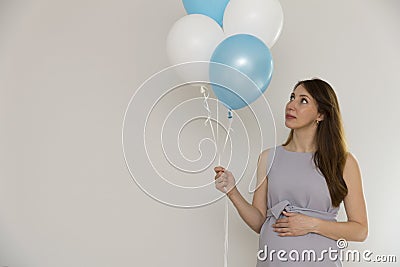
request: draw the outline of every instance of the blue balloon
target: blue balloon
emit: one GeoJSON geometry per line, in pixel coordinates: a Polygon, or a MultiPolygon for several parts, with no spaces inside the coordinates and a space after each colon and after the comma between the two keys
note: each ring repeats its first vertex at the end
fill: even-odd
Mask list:
{"type": "Polygon", "coordinates": [[[209,70],[211,86],[216,96],[226,106],[230,109],[239,109],[248,105],[254,101],[265,92],[271,80],[273,69],[273,62],[271,52],[264,42],[252,35],[244,34],[238,34],[229,37],[222,41],[216,48],[211,57],[210,69],[209,70]]]}
{"type": "Polygon", "coordinates": [[[207,16],[213,19],[222,27],[223,19],[224,12],[229,0],[183,0],[183,4],[187,13],[190,14],[202,14],[207,16]]]}

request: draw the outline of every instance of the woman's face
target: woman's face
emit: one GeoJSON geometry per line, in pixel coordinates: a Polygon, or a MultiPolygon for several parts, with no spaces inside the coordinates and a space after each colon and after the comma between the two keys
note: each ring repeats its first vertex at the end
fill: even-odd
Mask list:
{"type": "Polygon", "coordinates": [[[316,119],[321,120],[323,119],[322,115],[318,113],[318,109],[317,104],[315,100],[307,91],[302,85],[300,85],[294,89],[290,96],[290,99],[286,106],[285,113],[285,124],[288,128],[293,129],[298,129],[306,127],[316,127],[316,119]]]}

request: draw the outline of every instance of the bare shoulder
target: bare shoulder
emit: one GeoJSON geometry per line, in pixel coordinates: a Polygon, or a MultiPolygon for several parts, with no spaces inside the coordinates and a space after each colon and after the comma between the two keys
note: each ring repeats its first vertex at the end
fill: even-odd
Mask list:
{"type": "Polygon", "coordinates": [[[271,147],[268,148],[264,150],[260,153],[260,160],[263,160],[265,163],[267,160],[268,156],[270,153],[274,153],[275,148],[271,147]]]}
{"type": "Polygon", "coordinates": [[[273,154],[273,148],[268,148],[264,150],[260,153],[259,158],[259,163],[263,162],[264,163],[266,164],[268,156],[271,152],[271,150],[273,154]]]}
{"type": "Polygon", "coordinates": [[[344,179],[347,180],[351,179],[355,177],[359,177],[360,175],[360,170],[358,161],[356,157],[350,152],[348,152],[347,155],[345,164],[343,172],[344,179]]]}
{"type": "Polygon", "coordinates": [[[267,175],[268,163],[268,157],[271,152],[272,148],[267,148],[261,152],[258,159],[257,168],[257,174],[259,182],[263,181],[267,175]]]}
{"type": "Polygon", "coordinates": [[[347,168],[358,168],[358,161],[354,155],[350,152],[347,153],[347,154],[345,166],[345,170],[347,168]]]}

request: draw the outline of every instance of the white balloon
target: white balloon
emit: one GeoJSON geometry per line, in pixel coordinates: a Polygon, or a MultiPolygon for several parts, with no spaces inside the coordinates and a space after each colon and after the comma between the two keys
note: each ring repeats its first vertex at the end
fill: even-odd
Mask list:
{"type": "MultiPolygon", "coordinates": [[[[167,54],[172,65],[188,62],[203,61],[210,61],[212,54],[217,46],[225,37],[223,30],[217,22],[207,16],[199,14],[190,14],[192,15],[187,15],[175,22],[169,32],[166,43],[167,54]]],[[[181,70],[179,74],[186,80],[190,80],[192,76],[200,77],[198,73],[191,75],[193,71],[193,67],[192,70],[181,70]]],[[[197,71],[203,72],[202,73],[201,77],[208,81],[208,69],[204,68],[205,64],[199,64],[199,68],[197,71]]]]}
{"type": "Polygon", "coordinates": [[[231,0],[228,4],[224,12],[223,25],[224,31],[227,36],[243,33],[244,34],[250,34],[255,36],[262,40],[270,48],[275,44],[282,30],[283,24],[283,11],[281,6],[279,0],[231,0]]]}

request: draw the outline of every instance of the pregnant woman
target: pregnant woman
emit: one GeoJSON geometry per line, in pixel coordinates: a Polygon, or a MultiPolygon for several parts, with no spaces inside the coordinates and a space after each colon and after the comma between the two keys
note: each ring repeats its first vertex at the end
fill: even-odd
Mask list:
{"type": "Polygon", "coordinates": [[[279,146],[265,150],[260,154],[257,167],[257,187],[251,204],[246,201],[235,186],[235,179],[231,172],[220,166],[215,167],[215,183],[217,189],[227,194],[242,218],[255,232],[259,233],[259,250],[257,254],[257,267],[272,266],[342,266],[340,255],[336,241],[342,239],[349,241],[364,241],[368,233],[367,215],[362,186],[361,174],[357,161],[353,155],[347,151],[339,105],[335,92],[327,82],[319,79],[299,81],[295,86],[285,110],[285,125],[291,130],[286,142],[279,146]],[[339,206],[343,201],[348,220],[344,222],[336,222],[339,206]]]}

